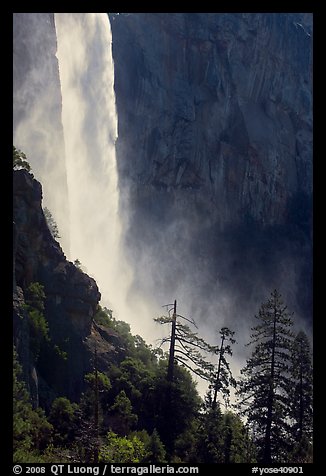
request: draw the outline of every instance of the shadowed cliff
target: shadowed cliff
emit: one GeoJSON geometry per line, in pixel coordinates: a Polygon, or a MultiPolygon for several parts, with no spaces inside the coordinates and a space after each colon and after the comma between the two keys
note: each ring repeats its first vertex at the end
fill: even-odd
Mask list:
{"type": "Polygon", "coordinates": [[[72,263],[67,260],[59,244],[52,236],[45,219],[41,205],[42,197],[41,185],[31,174],[24,170],[16,170],[13,175],[14,249],[14,285],[13,289],[14,315],[14,342],[23,368],[24,376],[35,405],[47,406],[57,396],[64,395],[76,401],[85,387],[84,375],[93,370],[94,360],[94,346],[96,341],[98,349],[98,366],[101,371],[105,371],[112,360],[112,352],[114,348],[111,341],[115,339],[115,333],[106,331],[93,322],[100,298],[100,294],[95,280],[84,273],[72,263]],[[26,308],[26,300],[30,284],[35,282],[43,286],[45,297],[44,315],[49,329],[49,341],[42,343],[38,359],[32,352],[33,329],[26,308]]]}
{"type": "Polygon", "coordinates": [[[275,286],[282,290],[291,308],[307,321],[311,320],[312,202],[312,14],[294,14],[140,13],[111,15],[119,135],[117,143],[117,154],[121,192],[121,210],[124,215],[128,250],[137,270],[134,286],[148,294],[156,293],[162,304],[178,292],[191,308],[208,320],[242,320],[256,310],[256,304],[275,286]]]}

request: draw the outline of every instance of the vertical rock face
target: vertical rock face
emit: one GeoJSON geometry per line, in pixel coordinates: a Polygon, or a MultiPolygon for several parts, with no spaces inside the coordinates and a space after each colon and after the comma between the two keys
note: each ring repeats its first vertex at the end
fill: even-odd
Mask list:
{"type": "Polygon", "coordinates": [[[299,190],[311,194],[312,91],[311,36],[310,17],[297,14],[187,14],[136,14],[115,16],[111,19],[113,34],[113,51],[115,62],[117,103],[119,120],[119,161],[124,172],[140,188],[187,190],[189,194],[199,190],[215,201],[210,210],[222,224],[243,221],[245,211],[263,223],[286,223],[289,199],[299,190]]]}
{"type": "Polygon", "coordinates": [[[288,290],[284,293],[298,296],[303,289],[308,289],[297,308],[310,313],[311,265],[312,127],[312,14],[293,14],[141,13],[111,15],[119,134],[117,149],[121,189],[128,191],[130,251],[139,267],[139,279],[154,290],[170,280],[172,293],[176,282],[190,280],[189,287],[202,287],[211,296],[216,294],[216,284],[238,293],[241,288],[251,295],[255,286],[268,289],[274,285],[288,290]],[[150,263],[153,275],[147,282],[141,270],[150,263]]]}
{"type": "Polygon", "coordinates": [[[14,171],[14,199],[13,203],[14,215],[14,341],[23,366],[25,380],[27,381],[35,404],[38,402],[39,388],[43,404],[47,404],[51,396],[66,395],[75,401],[83,389],[85,372],[92,371],[92,355],[84,339],[90,338],[92,322],[100,296],[96,282],[66,259],[59,245],[53,238],[47,226],[41,206],[42,192],[40,183],[24,170],[14,171]],[[46,297],[44,314],[49,326],[50,343],[42,349],[39,359],[35,363],[30,350],[28,317],[24,305],[27,287],[33,282],[38,282],[43,286],[46,297]],[[63,359],[60,351],[67,352],[67,359],[63,359]]]}
{"type": "Polygon", "coordinates": [[[56,34],[53,13],[13,13],[13,131],[14,145],[22,150],[27,156],[33,169],[42,183],[46,191],[46,204],[50,210],[59,210],[55,217],[61,232],[66,238],[62,238],[64,247],[68,252],[69,244],[67,184],[63,130],[61,119],[61,109],[62,105],[58,61],[56,56],[57,46],[56,34]],[[60,194],[53,187],[53,183],[60,184],[60,194]]]}

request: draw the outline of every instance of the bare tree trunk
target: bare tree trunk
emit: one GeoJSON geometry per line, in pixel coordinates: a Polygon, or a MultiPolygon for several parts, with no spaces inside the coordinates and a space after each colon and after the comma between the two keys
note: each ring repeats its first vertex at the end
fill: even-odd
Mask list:
{"type": "Polygon", "coordinates": [[[219,356],[218,368],[217,373],[214,390],[214,395],[212,405],[212,407],[213,411],[216,407],[217,403],[217,395],[220,385],[220,379],[221,361],[223,353],[223,351],[224,341],[225,337],[223,333],[221,341],[221,346],[219,356]]]}
{"type": "Polygon", "coordinates": [[[175,341],[176,329],[176,312],[177,302],[175,299],[174,304],[174,310],[172,320],[172,324],[171,339],[170,344],[169,359],[167,377],[168,382],[173,382],[174,366],[175,341]]]}

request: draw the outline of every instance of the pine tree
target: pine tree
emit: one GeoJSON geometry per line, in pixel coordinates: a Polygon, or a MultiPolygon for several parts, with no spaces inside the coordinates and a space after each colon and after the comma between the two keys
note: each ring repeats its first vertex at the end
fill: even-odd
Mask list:
{"type": "Polygon", "coordinates": [[[48,422],[42,409],[33,410],[29,395],[24,382],[20,380],[22,372],[22,368],[18,361],[18,356],[14,347],[13,360],[13,463],[25,463],[42,462],[40,453],[51,443],[53,426],[48,422]]]}
{"type": "Polygon", "coordinates": [[[165,448],[155,427],[152,434],[150,437],[149,443],[147,448],[146,448],[149,452],[149,458],[150,462],[155,463],[159,463],[161,464],[166,463],[166,453],[165,448]]]}
{"type": "Polygon", "coordinates": [[[223,463],[234,463],[253,462],[252,459],[247,462],[247,449],[251,442],[247,435],[245,427],[242,421],[239,416],[229,411],[227,411],[223,416],[223,421],[222,434],[224,441],[223,447],[224,459],[223,463]]]}
{"type": "Polygon", "coordinates": [[[41,348],[44,343],[50,342],[49,331],[49,326],[44,314],[46,296],[44,290],[44,286],[37,282],[32,282],[27,289],[25,298],[26,302],[24,306],[28,314],[29,318],[30,347],[35,361],[37,361],[39,357],[41,348]]]}
{"type": "Polygon", "coordinates": [[[167,324],[171,323],[171,335],[162,339],[161,345],[168,342],[170,343],[169,357],[167,379],[169,382],[173,382],[174,368],[176,362],[180,364],[204,380],[210,381],[214,366],[207,360],[203,354],[216,352],[216,347],[210,345],[195,332],[193,332],[189,326],[180,322],[180,319],[187,321],[197,328],[197,326],[194,320],[180,315],[176,312],[177,303],[175,299],[173,308],[168,309],[169,316],[164,316],[154,319],[154,321],[163,324],[167,324]],[[173,315],[170,314],[173,309],[173,315]]]}
{"type": "Polygon", "coordinates": [[[101,396],[107,392],[111,387],[111,383],[106,374],[98,371],[97,344],[95,339],[94,352],[93,371],[85,375],[85,381],[88,385],[86,392],[82,394],[80,404],[78,409],[75,413],[77,430],[76,434],[77,452],[78,450],[80,460],[84,462],[97,464],[98,460],[100,440],[100,428],[103,422],[103,415],[102,400],[101,396]]]}
{"type": "Polygon", "coordinates": [[[124,390],[121,390],[114,400],[114,404],[110,407],[111,420],[111,424],[116,432],[121,436],[126,436],[130,431],[133,426],[135,426],[138,420],[138,416],[133,412],[132,404],[130,400],[127,396],[124,390]]]}
{"type": "Polygon", "coordinates": [[[218,362],[216,372],[213,373],[211,380],[210,389],[213,390],[212,409],[216,408],[217,403],[217,399],[218,393],[222,394],[227,404],[229,398],[230,392],[229,387],[230,385],[234,387],[236,386],[236,382],[232,375],[231,369],[229,364],[225,356],[227,355],[232,356],[231,344],[237,343],[233,337],[235,333],[226,327],[222,327],[219,333],[221,337],[221,346],[216,348],[215,352],[218,356],[218,362]]]}
{"type": "Polygon", "coordinates": [[[52,403],[48,419],[53,426],[54,430],[54,441],[56,445],[61,446],[65,446],[69,445],[74,438],[76,429],[76,413],[78,409],[78,405],[76,403],[72,403],[65,397],[57,397],[52,403]]]}
{"type": "Polygon", "coordinates": [[[56,222],[53,217],[52,213],[50,211],[46,206],[43,211],[44,211],[44,215],[49,229],[53,238],[55,239],[59,239],[60,237],[58,227],[56,222]]]}
{"type": "Polygon", "coordinates": [[[291,411],[290,415],[293,422],[291,430],[294,443],[293,457],[295,462],[307,462],[307,457],[309,460],[309,451],[311,452],[312,441],[313,407],[312,409],[313,387],[313,374],[311,352],[309,340],[306,334],[301,330],[296,336],[292,345],[291,360],[291,411]]]}
{"type": "Polygon", "coordinates": [[[180,416],[177,410],[178,404],[180,400],[178,396],[177,380],[175,375],[178,368],[177,364],[192,372],[203,379],[209,381],[214,370],[214,366],[206,359],[203,353],[212,353],[217,349],[210,345],[189,328],[189,326],[180,320],[188,322],[197,328],[196,324],[194,320],[177,314],[177,301],[175,300],[173,305],[167,305],[169,316],[163,316],[153,320],[161,324],[171,324],[171,334],[167,337],[162,339],[162,344],[169,342],[170,346],[166,380],[164,413],[165,419],[161,435],[169,456],[173,455],[175,449],[174,445],[179,433],[182,433],[177,430],[177,423],[180,416]]]}
{"type": "Polygon", "coordinates": [[[174,369],[174,382],[169,382],[166,377],[167,367],[167,361],[162,359],[160,362],[159,368],[153,383],[154,395],[153,395],[151,411],[152,413],[151,421],[152,428],[156,427],[167,453],[167,460],[170,462],[175,452],[175,444],[177,440],[191,428],[193,420],[197,415],[200,408],[201,401],[194,382],[189,371],[177,364],[174,369]]]}
{"type": "Polygon", "coordinates": [[[13,145],[13,167],[15,170],[24,169],[28,171],[29,172],[31,171],[31,167],[27,160],[26,156],[20,149],[16,149],[15,145],[14,147],[13,145]]]}
{"type": "Polygon", "coordinates": [[[208,401],[206,411],[198,416],[198,423],[199,423],[197,431],[195,449],[195,457],[197,462],[204,463],[215,464],[224,462],[224,456],[223,451],[224,441],[222,429],[223,429],[223,416],[221,411],[219,401],[214,409],[211,406],[211,401],[208,401]]]}
{"type": "Polygon", "coordinates": [[[242,413],[247,416],[249,424],[257,424],[257,444],[260,449],[260,461],[267,463],[286,460],[289,449],[289,414],[290,402],[288,393],[290,381],[289,376],[290,353],[293,337],[291,330],[292,318],[283,302],[280,293],[273,291],[269,300],[261,305],[258,316],[254,316],[260,323],[252,329],[251,342],[247,345],[255,345],[252,355],[247,361],[246,366],[240,371],[243,376],[240,380],[238,394],[240,398],[240,407],[244,408],[242,413]]]}

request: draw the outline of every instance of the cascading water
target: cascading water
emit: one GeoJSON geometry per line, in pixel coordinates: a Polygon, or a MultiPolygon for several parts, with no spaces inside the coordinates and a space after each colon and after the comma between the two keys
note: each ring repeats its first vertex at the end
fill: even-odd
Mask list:
{"type": "Polygon", "coordinates": [[[80,13],[70,14],[55,14],[55,23],[57,35],[57,49],[62,99],[62,120],[64,132],[69,208],[70,248],[70,259],[79,259],[88,272],[95,277],[103,295],[111,294],[113,288],[115,293],[119,292],[120,286],[112,286],[119,279],[118,267],[122,265],[118,250],[121,230],[118,215],[118,200],[117,177],[115,158],[115,142],[117,135],[117,124],[113,86],[114,76],[111,52],[111,35],[107,15],[91,13],[85,14],[80,13]]]}
{"type": "MultiPolygon", "coordinates": [[[[131,274],[120,247],[121,239],[121,226],[119,218],[119,195],[115,151],[115,142],[117,138],[117,122],[114,89],[114,68],[111,51],[111,30],[108,16],[103,13],[58,13],[54,15],[57,35],[57,54],[61,86],[62,102],[62,119],[64,134],[69,206],[70,250],[70,259],[80,259],[85,271],[95,278],[102,295],[102,304],[112,307],[116,316],[133,324],[133,316],[137,315],[127,297],[131,274]]],[[[140,326],[134,323],[133,330],[138,330],[140,326]]]]}
{"type": "Polygon", "coordinates": [[[115,249],[119,236],[117,176],[115,162],[115,142],[117,135],[117,126],[113,85],[114,76],[112,58],[110,52],[111,38],[108,17],[104,14],[80,14],[55,14],[55,21],[57,37],[59,69],[62,99],[62,120],[64,132],[66,164],[70,212],[71,256],[80,258],[91,272],[93,259],[98,261],[103,251],[100,244],[102,240],[94,239],[94,229],[103,235],[106,248],[115,249]]]}

